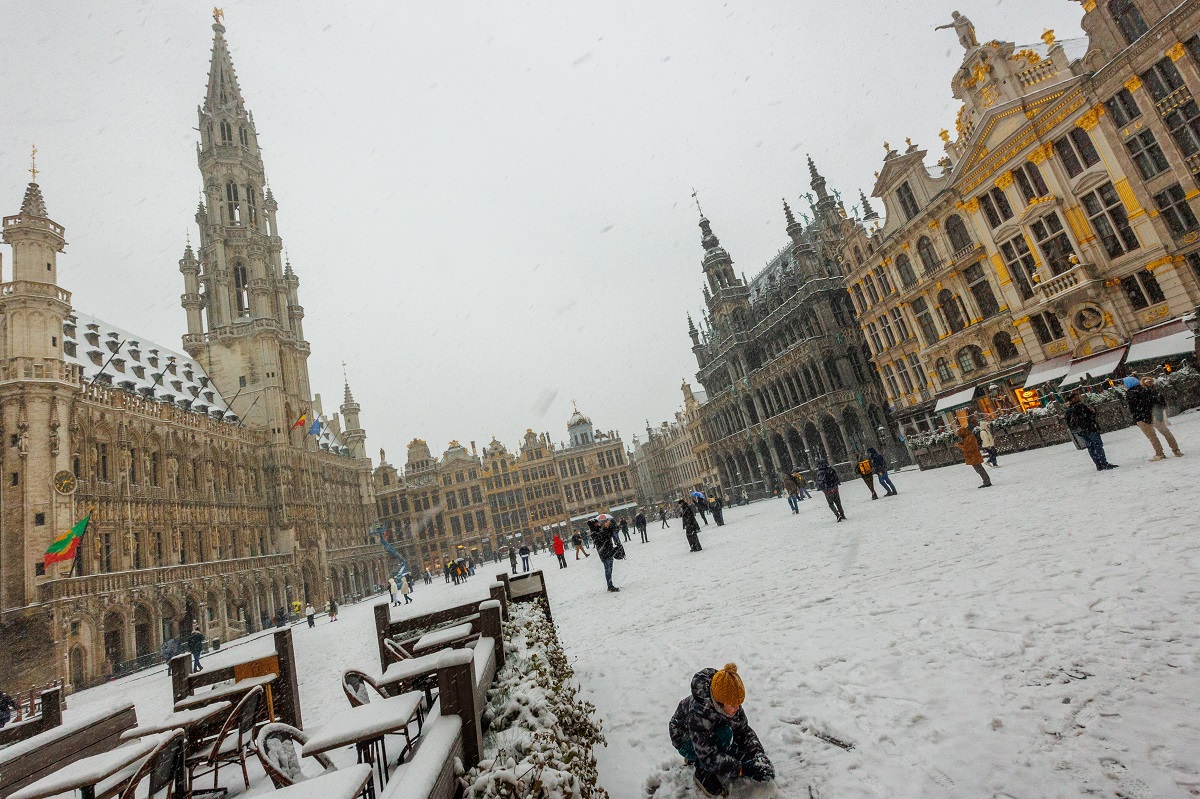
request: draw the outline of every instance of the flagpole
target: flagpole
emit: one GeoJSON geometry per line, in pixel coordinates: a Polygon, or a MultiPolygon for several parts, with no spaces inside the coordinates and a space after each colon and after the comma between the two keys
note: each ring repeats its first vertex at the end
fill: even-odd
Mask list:
{"type": "Polygon", "coordinates": [[[74,577],[78,566],[79,576],[83,576],[81,563],[82,559],[83,537],[86,535],[87,529],[90,525],[90,517],[95,511],[95,504],[88,509],[86,517],[89,521],[88,525],[86,525],[77,542],[76,547],[75,555],[72,562],[72,566],[68,574],[68,578],[74,577]]]}

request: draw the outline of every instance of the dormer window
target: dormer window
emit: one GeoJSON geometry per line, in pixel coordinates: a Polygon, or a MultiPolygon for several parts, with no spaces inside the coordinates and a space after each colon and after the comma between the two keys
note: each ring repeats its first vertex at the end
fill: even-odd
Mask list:
{"type": "Polygon", "coordinates": [[[64,323],[64,337],[73,339],[76,338],[76,325],[69,323],[64,323]]]}
{"type": "Polygon", "coordinates": [[[128,351],[130,358],[135,361],[141,361],[140,355],[141,356],[140,350],[131,347],[128,351]]]}
{"type": "Polygon", "coordinates": [[[911,220],[919,213],[920,209],[914,194],[908,182],[904,182],[897,190],[897,195],[901,208],[905,214],[907,220],[911,220]]]}
{"type": "Polygon", "coordinates": [[[1107,7],[1109,13],[1117,25],[1128,44],[1132,44],[1149,30],[1149,28],[1137,7],[1131,0],[1109,0],[1107,7]]]}
{"type": "Polygon", "coordinates": [[[103,354],[97,350],[90,350],[87,354],[94,365],[101,366],[103,362],[103,354]]]}
{"type": "Polygon", "coordinates": [[[96,333],[92,332],[88,332],[85,336],[87,342],[94,347],[99,347],[99,337],[96,333]]]}
{"type": "Polygon", "coordinates": [[[120,347],[120,342],[110,340],[106,342],[106,346],[107,346],[110,352],[115,353],[119,351],[120,347]]]}
{"type": "Polygon", "coordinates": [[[77,353],[77,347],[75,342],[73,341],[64,340],[63,347],[64,354],[70,357],[76,357],[77,353]]]}
{"type": "Polygon", "coordinates": [[[132,367],[133,373],[140,379],[145,379],[145,367],[141,365],[136,365],[132,367]]]}
{"type": "Polygon", "coordinates": [[[119,372],[124,373],[126,361],[122,358],[112,358],[111,365],[119,372]]]}

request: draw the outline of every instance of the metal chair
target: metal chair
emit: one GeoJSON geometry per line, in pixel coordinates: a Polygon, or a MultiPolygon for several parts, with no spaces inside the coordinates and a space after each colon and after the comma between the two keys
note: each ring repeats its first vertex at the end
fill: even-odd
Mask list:
{"type": "Polygon", "coordinates": [[[253,686],[233,708],[216,736],[201,743],[196,752],[187,757],[189,789],[197,776],[203,776],[211,771],[214,775],[214,791],[217,787],[220,765],[224,763],[240,763],[245,786],[250,788],[245,756],[246,750],[254,748],[254,729],[263,707],[264,691],[263,686],[253,686]]]}
{"type": "Polygon", "coordinates": [[[367,704],[371,701],[371,691],[380,699],[388,699],[388,693],[378,685],[374,679],[362,671],[350,669],[344,672],[342,683],[343,689],[351,705],[355,707],[367,704]]]}
{"type": "MultiPolygon", "coordinates": [[[[290,725],[279,723],[268,723],[261,728],[255,740],[255,750],[264,771],[277,789],[289,786],[309,778],[303,771],[302,747],[309,739],[308,734],[290,725]]],[[[336,770],[336,766],[325,753],[310,756],[327,772],[336,770]]]]}
{"type": "MultiPolygon", "coordinates": [[[[432,709],[434,692],[438,689],[438,678],[436,673],[406,681],[407,685],[413,689],[425,691],[428,710],[432,709]]],[[[398,662],[405,660],[414,659],[414,655],[402,644],[391,638],[383,638],[384,649],[398,662]]],[[[401,684],[396,689],[397,693],[403,692],[405,685],[401,684]]]]}
{"type": "Polygon", "coordinates": [[[149,781],[147,799],[152,799],[165,789],[167,799],[186,799],[177,792],[185,788],[183,784],[186,738],[186,733],[182,730],[175,730],[162,742],[153,751],[133,774],[119,795],[119,799],[135,799],[136,790],[141,782],[148,777],[149,781]]]}

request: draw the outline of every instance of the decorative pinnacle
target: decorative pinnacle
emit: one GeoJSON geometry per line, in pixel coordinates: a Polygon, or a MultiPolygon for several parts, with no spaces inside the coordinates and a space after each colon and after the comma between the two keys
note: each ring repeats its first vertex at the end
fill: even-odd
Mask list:
{"type": "Polygon", "coordinates": [[[783,200],[783,205],[785,213],[785,217],[788,225],[790,226],[796,223],[793,213],[785,197],[783,200]]]}
{"type": "Polygon", "coordinates": [[[811,155],[807,155],[807,161],[810,172],[811,179],[815,181],[821,178],[821,177],[815,165],[811,155]]]}
{"type": "Polygon", "coordinates": [[[863,219],[876,219],[878,216],[872,207],[864,192],[860,188],[860,201],[863,212],[863,219]]]}

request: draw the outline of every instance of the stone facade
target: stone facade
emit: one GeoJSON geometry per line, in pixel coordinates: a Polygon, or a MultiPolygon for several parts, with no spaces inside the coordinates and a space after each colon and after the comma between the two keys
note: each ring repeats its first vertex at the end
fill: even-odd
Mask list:
{"type": "Polygon", "coordinates": [[[645,442],[633,438],[633,451],[630,457],[637,485],[638,500],[644,505],[653,506],[690,496],[693,491],[721,493],[720,479],[710,457],[708,444],[704,437],[702,409],[706,399],[702,391],[698,397],[686,379],[681,386],[685,404],[675,413],[673,422],[664,421],[656,428],[647,425],[645,442]]]}
{"type": "Polygon", "coordinates": [[[845,235],[849,227],[842,202],[831,193],[810,158],[812,220],[801,224],[785,201],[784,210],[790,243],[749,283],[734,272],[731,257],[720,244],[707,218],[700,218],[707,312],[702,331],[689,320],[689,332],[699,367],[697,376],[709,399],[701,408],[701,419],[712,462],[726,490],[760,496],[780,486],[783,473],[790,468],[812,468],[819,457],[846,468],[867,445],[886,449],[893,435],[882,388],[874,372],[843,281],[842,262],[845,235]]]}
{"type": "Polygon", "coordinates": [[[437,574],[447,560],[459,557],[488,560],[510,545],[547,545],[555,532],[567,533],[578,520],[591,514],[626,509],[636,500],[632,476],[620,437],[613,433],[596,433],[590,420],[576,410],[568,425],[569,443],[554,445],[547,433],[526,432],[518,452],[512,453],[494,437],[481,453],[452,442],[441,458],[433,458],[426,443],[418,438],[409,445],[407,461],[403,471],[386,462],[383,452],[373,478],[377,509],[390,543],[399,551],[413,571],[426,568],[437,574]]]}
{"type": "Polygon", "coordinates": [[[218,22],[201,121],[198,155],[206,196],[196,215],[200,230],[198,254],[188,245],[180,262],[187,319],[186,354],[149,342],[72,308],[70,292],[56,284],[57,255],[65,250],[65,229],[51,220],[39,184],[31,183],[18,214],[3,218],[3,240],[12,247],[12,279],[0,286],[0,437],[5,476],[0,494],[0,686],[17,689],[61,677],[74,689],[153,660],[164,640],[188,634],[198,624],[208,637],[228,640],[260,627],[264,618],[297,601],[321,605],[332,596],[344,598],[386,578],[386,553],[368,538],[375,507],[358,407],[346,386],[341,419],[325,417],[310,390],[296,275],[281,261],[275,199],[265,185],[252,117],[245,108],[218,22]],[[90,512],[90,522],[75,561],[43,566],[43,554],[52,541],[90,512]],[[309,424],[293,427],[302,412],[309,424]]]}
{"type": "Polygon", "coordinates": [[[1200,299],[1200,226],[1196,218],[1197,174],[1200,169],[1200,111],[1190,92],[1200,90],[1200,2],[1127,2],[1107,4],[1087,0],[1083,26],[1089,38],[1059,40],[1048,30],[1040,43],[1021,46],[995,40],[968,45],[950,88],[961,104],[955,135],[942,131],[945,154],[932,171],[926,164],[926,151],[910,143],[902,152],[889,147],[872,193],[886,206],[886,222],[867,217],[854,225],[847,238],[850,290],[895,415],[907,433],[920,432],[963,421],[967,410],[991,415],[1035,403],[1075,364],[1104,351],[1123,350],[1139,333],[1189,312],[1200,299]],[[1053,380],[1028,379],[1032,370],[1053,380]]]}

